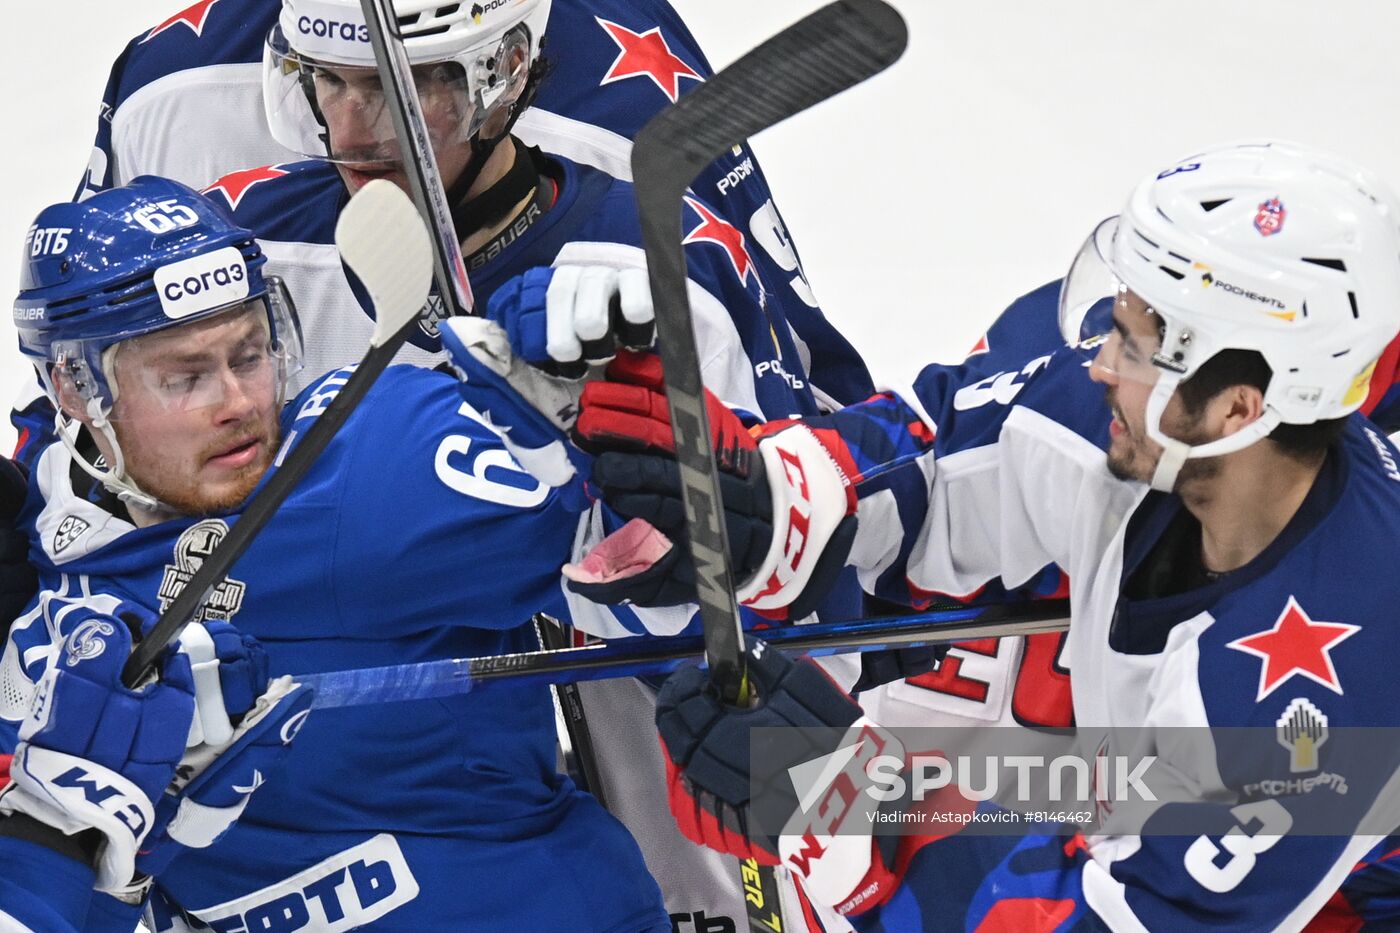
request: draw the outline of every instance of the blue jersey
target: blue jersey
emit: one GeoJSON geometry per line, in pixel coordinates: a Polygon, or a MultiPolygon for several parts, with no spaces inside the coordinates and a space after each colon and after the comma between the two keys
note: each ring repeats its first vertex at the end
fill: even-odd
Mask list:
{"type": "MultiPolygon", "coordinates": [[[[1277,538],[1253,561],[1226,575],[1165,589],[1154,583],[1165,565],[1179,582],[1192,564],[1179,548],[1198,546],[1200,531],[1178,498],[1111,477],[1104,456],[1109,416],[1102,388],[1089,380],[1080,355],[1061,349],[993,392],[975,367],[929,367],[904,395],[887,395],[820,420],[850,442],[857,471],[860,529],[855,545],[866,587],[966,593],[997,575],[1017,584],[1051,562],[1069,572],[1074,610],[1065,653],[1079,726],[1258,727],[1272,731],[1300,709],[1328,727],[1398,725],[1390,660],[1400,648],[1400,632],[1391,622],[1400,587],[1389,567],[1400,530],[1400,455],[1373,423],[1352,415],[1301,506],[1277,538]]],[[[1194,818],[1210,818],[1221,831],[1197,836],[1083,837],[1055,832],[1012,839],[968,835],[906,843],[902,889],[857,925],[886,930],[1146,928],[1297,929],[1342,902],[1356,917],[1377,918],[1396,903],[1386,841],[1374,825],[1350,835],[1279,835],[1306,823],[1338,785],[1328,778],[1329,752],[1320,752],[1317,781],[1273,780],[1290,763],[1287,744],[1264,757],[1217,742],[1208,760],[1183,760],[1163,745],[1162,758],[1180,777],[1194,818]]],[[[1400,749],[1389,748],[1345,791],[1356,815],[1388,794],[1381,785],[1400,770],[1400,749]]]]}
{"type": "MultiPolygon", "coordinates": [[[[669,929],[660,896],[630,835],[594,801],[555,771],[554,709],[548,689],[492,686],[455,698],[313,712],[283,767],[254,798],[238,823],[215,845],[183,855],[159,881],[169,899],[219,931],[264,929],[269,916],[303,917],[314,928],[338,930],[371,922],[377,930],[669,929]]],[[[464,404],[450,375],[400,365],[386,372],[202,609],[259,638],[277,675],[527,651],[537,647],[528,621],[536,611],[565,612],[557,568],[567,559],[577,521],[553,492],[517,467],[484,415],[464,404]]],[[[1,673],[7,684],[33,683],[69,602],[120,599],[162,610],[239,517],[184,518],[137,530],[108,509],[62,445],[50,445],[41,458],[23,519],[33,528],[32,557],[43,585],[34,609],[15,623],[1,673]]],[[[281,429],[296,442],[349,377],[343,370],[322,379],[286,408],[281,429]]],[[[4,718],[16,725],[24,691],[6,691],[4,718]]]]}

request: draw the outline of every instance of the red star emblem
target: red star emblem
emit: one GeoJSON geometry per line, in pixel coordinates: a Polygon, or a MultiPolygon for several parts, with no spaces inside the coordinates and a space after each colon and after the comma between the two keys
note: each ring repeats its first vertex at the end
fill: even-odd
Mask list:
{"type": "Polygon", "coordinates": [[[236,210],[247,191],[256,184],[275,178],[287,175],[289,173],[275,166],[269,166],[238,171],[226,175],[202,191],[205,195],[217,191],[222,193],[232,209],[236,210]]]}
{"type": "Polygon", "coordinates": [[[194,4],[153,28],[140,42],[144,44],[163,32],[179,24],[183,23],[193,30],[197,37],[201,36],[211,8],[219,0],[199,0],[194,4]]]}
{"type": "Polygon", "coordinates": [[[741,282],[746,283],[748,278],[753,272],[752,261],[745,244],[745,237],[739,230],[713,213],[701,203],[687,195],[683,200],[701,217],[702,223],[689,233],[683,241],[683,245],[698,242],[708,242],[717,244],[725,250],[741,282]]]}
{"type": "Polygon", "coordinates": [[[1261,701],[1297,673],[1341,695],[1343,691],[1329,651],[1361,628],[1357,625],[1327,622],[1314,622],[1291,595],[1286,606],[1272,629],[1235,640],[1228,647],[1251,654],[1263,659],[1256,702],[1261,701]]]}
{"type": "Polygon", "coordinates": [[[673,53],[657,26],[643,33],[637,33],[619,24],[595,17],[600,26],[610,35],[621,51],[599,85],[603,85],[638,76],[648,76],[674,104],[680,97],[680,78],[704,81],[697,72],[673,53]]]}

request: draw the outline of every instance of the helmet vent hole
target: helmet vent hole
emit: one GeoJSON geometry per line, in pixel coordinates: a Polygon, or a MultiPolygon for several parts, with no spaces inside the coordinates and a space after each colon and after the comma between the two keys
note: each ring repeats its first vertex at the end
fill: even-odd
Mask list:
{"type": "Polygon", "coordinates": [[[1351,348],[1347,348],[1331,355],[1334,359],[1343,357],[1351,352],[1351,348]]]}
{"type": "Polygon", "coordinates": [[[1347,292],[1352,314],[1354,319],[1359,319],[1359,311],[1354,291],[1347,292]]]}
{"type": "Polygon", "coordinates": [[[1141,231],[1135,229],[1134,232],[1137,237],[1149,245],[1154,250],[1159,249],[1159,245],[1141,233],[1141,231]]]}
{"type": "Polygon", "coordinates": [[[1165,266],[1159,266],[1159,269],[1176,280],[1182,280],[1185,276],[1180,272],[1165,266]]]}
{"type": "Polygon", "coordinates": [[[1341,272],[1345,273],[1347,269],[1345,262],[1339,259],[1326,259],[1302,257],[1302,261],[1341,272]]]}
{"type": "Polygon", "coordinates": [[[1203,211],[1208,213],[1222,206],[1231,202],[1233,198],[1204,201],[1200,202],[1200,206],[1203,211]]]}
{"type": "Polygon", "coordinates": [[[454,14],[460,10],[460,3],[452,3],[439,8],[436,12],[436,15],[440,17],[445,17],[454,14]]]}

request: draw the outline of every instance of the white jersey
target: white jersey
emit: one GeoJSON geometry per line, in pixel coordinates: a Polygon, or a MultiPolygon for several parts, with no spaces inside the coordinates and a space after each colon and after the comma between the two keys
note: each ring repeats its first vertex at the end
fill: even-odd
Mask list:
{"type": "Polygon", "coordinates": [[[1166,732],[1152,736],[1169,807],[1149,811],[1154,818],[1207,820],[1219,833],[1098,835],[1069,846],[1062,835],[1041,843],[1033,828],[1017,856],[995,837],[974,835],[924,843],[905,876],[906,896],[878,908],[898,916],[945,917],[950,903],[965,910],[969,929],[998,897],[1055,897],[1065,931],[1093,917],[1114,929],[1303,929],[1329,902],[1367,854],[1400,824],[1400,748],[1372,739],[1365,769],[1328,757],[1296,759],[1283,726],[1300,714],[1327,727],[1340,745],[1347,727],[1400,726],[1391,660],[1400,649],[1400,631],[1391,622],[1400,593],[1391,564],[1400,529],[1400,456],[1375,426],[1354,414],[1297,511],[1274,541],[1248,564],[1219,578],[1197,572],[1200,528],[1179,499],[1111,476],[1102,446],[1110,416],[1100,387],[1089,381],[1081,357],[1067,349],[1049,359],[1013,401],[958,402],[943,373],[926,371],[908,392],[886,395],[843,412],[838,430],[854,440],[888,429],[891,446],[875,456],[854,450],[858,482],[860,528],[849,558],[870,591],[897,577],[910,590],[969,594],[995,576],[1017,585],[1053,563],[1073,579],[1074,620],[1065,651],[1074,673],[1072,704],[1082,739],[1086,727],[1197,727],[1191,742],[1166,732]],[[1206,728],[1253,727],[1267,739],[1264,753],[1206,728]],[[1344,800],[1348,816],[1289,835],[1333,800],[1344,800]],[[903,429],[910,422],[928,426],[921,441],[903,429]],[[1344,788],[1336,792],[1331,768],[1345,772],[1344,788]],[[1324,780],[1288,780],[1317,771],[1324,780]],[[982,853],[997,853],[990,864],[977,863],[982,853]]]}

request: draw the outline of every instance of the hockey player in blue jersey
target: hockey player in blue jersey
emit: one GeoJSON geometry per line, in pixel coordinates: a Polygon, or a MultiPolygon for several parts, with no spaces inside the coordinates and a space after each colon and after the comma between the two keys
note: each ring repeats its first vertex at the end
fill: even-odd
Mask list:
{"type": "MultiPolygon", "coordinates": [[[[50,637],[46,609],[76,595],[107,594],[158,610],[238,519],[236,507],[276,465],[276,454],[322,413],[348,375],[333,371],[283,408],[282,389],[301,356],[294,314],[256,241],[210,200],[164,179],[143,178],[126,187],[43,211],[33,227],[16,319],[22,341],[64,414],[63,443],[48,446],[37,465],[26,519],[43,591],[34,611],[15,622],[4,659],[6,683],[31,684],[42,676],[50,637]]],[[[617,821],[555,771],[553,709],[547,690],[509,688],[379,709],[319,710],[308,719],[278,781],[269,781],[226,835],[202,850],[186,852],[161,873],[152,900],[154,930],[170,929],[183,911],[216,929],[495,929],[670,930],[670,922],[635,844],[617,821]]],[[[564,612],[557,574],[577,527],[576,506],[520,470],[483,414],[463,403],[451,376],[415,367],[391,367],[203,608],[203,618],[230,620],[263,642],[273,674],[519,651],[534,640],[526,621],[541,609],[564,612]]]]}
{"type": "MultiPolygon", "coordinates": [[[[1396,725],[1387,659],[1397,651],[1389,555],[1400,532],[1400,456],[1375,426],[1355,413],[1369,394],[1376,365],[1400,328],[1400,202],[1376,178],[1338,159],[1280,143],[1212,149],[1151,174],[1087,242],[1060,291],[1062,329],[1072,344],[1019,380],[1010,398],[958,396],[982,371],[930,366],[912,387],[824,417],[768,426],[732,464],[767,463],[731,486],[729,523],[788,541],[792,515],[807,520],[801,548],[776,547],[735,569],[742,580],[772,583],[748,602],[774,612],[827,583],[832,556],[857,567],[867,588],[894,596],[912,589],[966,593],[996,574],[1016,583],[1052,561],[1069,572],[1075,609],[1068,649],[1077,723],[1081,726],[1255,726],[1270,730],[1294,707],[1337,727],[1396,725]],[[1110,331],[1080,330],[1088,311],[1111,309],[1110,331]],[[833,533],[856,521],[854,539],[833,533]]],[[[1194,791],[1191,813],[1219,820],[1220,832],[1197,836],[1075,836],[1070,826],[1017,840],[972,836],[800,840],[745,836],[747,728],[754,725],[836,725],[861,730],[860,710],[826,682],[768,651],[750,656],[760,699],[755,710],[727,710],[714,701],[697,671],[675,676],[662,692],[659,725],[674,769],[673,804],[686,834],[725,851],[760,853],[805,872],[810,890],[870,929],[1302,929],[1336,904],[1353,868],[1389,854],[1379,848],[1400,817],[1387,808],[1400,753],[1388,747],[1353,789],[1378,817],[1353,835],[1288,836],[1327,791],[1254,786],[1261,765],[1218,745],[1210,762],[1173,761],[1194,791]]],[[[619,510],[660,520],[678,496],[658,439],[667,434],[660,388],[646,366],[629,362],[586,390],[577,430],[598,449],[592,477],[619,510]]],[[[1353,924],[1387,909],[1388,899],[1358,894],[1353,924]]],[[[585,568],[596,578],[620,566],[605,546],[585,568]]],[[[720,421],[718,437],[742,444],[748,436],[720,421]]]]}

